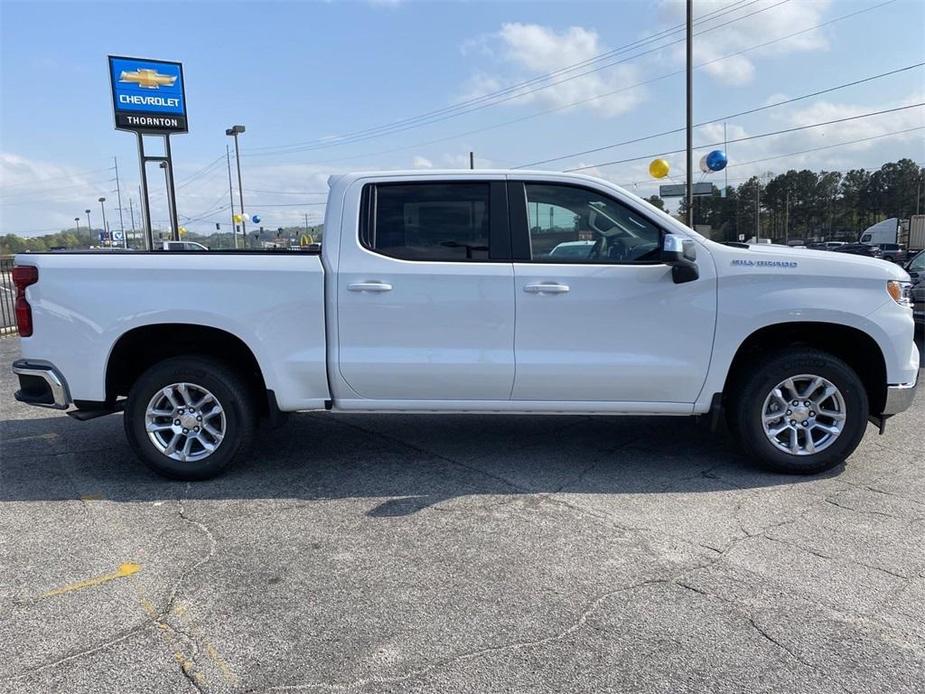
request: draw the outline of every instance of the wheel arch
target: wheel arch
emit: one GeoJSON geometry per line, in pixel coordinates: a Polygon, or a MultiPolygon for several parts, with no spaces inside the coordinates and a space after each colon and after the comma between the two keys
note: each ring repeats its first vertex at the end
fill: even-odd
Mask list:
{"type": "Polygon", "coordinates": [[[159,323],[135,327],[120,336],[111,349],[106,366],[105,389],[107,403],[114,403],[118,397],[127,395],[132,386],[144,372],[154,364],[169,358],[184,355],[193,355],[215,359],[240,373],[253,392],[261,414],[270,408],[266,381],[255,354],[241,338],[223,329],[203,325],[180,323],[159,323]]]}
{"type": "Polygon", "coordinates": [[[740,345],[733,358],[723,386],[724,399],[737,390],[737,385],[750,365],[764,356],[788,347],[801,346],[823,350],[845,361],[859,376],[867,394],[871,413],[881,412],[886,401],[886,361],[881,349],[874,338],[859,328],[835,323],[807,321],[780,323],[764,326],[751,333],[740,345]]]}

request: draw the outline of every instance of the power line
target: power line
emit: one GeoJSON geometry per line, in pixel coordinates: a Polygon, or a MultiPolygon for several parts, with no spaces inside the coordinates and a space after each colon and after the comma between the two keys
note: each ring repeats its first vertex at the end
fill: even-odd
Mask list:
{"type": "Polygon", "coordinates": [[[16,183],[5,184],[0,186],[0,190],[26,185],[33,185],[49,183],[57,180],[66,179],[72,179],[76,177],[107,171],[111,171],[113,167],[105,167],[96,169],[80,171],[69,174],[64,174],[52,177],[44,178],[37,181],[23,181],[16,183]]]}
{"type": "MultiPolygon", "coordinates": [[[[799,131],[886,114],[924,106],[925,102],[921,102],[888,109],[807,125],[794,127],[756,135],[726,140],[726,144],[731,144],[799,131]]],[[[567,172],[580,171],[599,167],[644,160],[649,158],[686,152],[686,148],[671,151],[652,154],[572,168],[563,170],[567,172]]],[[[722,145],[723,141],[696,145],[695,148],[707,148],[722,145]]]]}
{"type": "MultiPolygon", "coordinates": [[[[284,150],[298,147],[300,151],[330,148],[363,141],[431,124],[500,104],[545,89],[624,63],[683,42],[684,37],[616,61],[611,62],[551,83],[523,91],[520,84],[434,111],[365,130],[357,131],[328,141],[316,140],[308,142],[252,148],[249,155],[270,154],[269,150],[284,150]]],[[[784,4],[791,0],[780,0],[776,3],[693,34],[699,36],[784,4]]],[[[642,44],[655,42],[651,37],[641,41],[642,44]]]]}
{"type": "MultiPolygon", "coordinates": [[[[778,107],[842,89],[898,74],[924,66],[925,61],[875,75],[819,90],[796,97],[722,116],[696,123],[694,127],[700,127],[717,122],[731,119],[778,107]]],[[[641,142],[672,134],[684,132],[685,128],[681,127],[611,144],[520,165],[512,168],[525,168],[590,154],[618,147],[641,142]]]]}
{"type": "MultiPolygon", "coordinates": [[[[440,143],[510,125],[557,112],[653,83],[684,73],[684,68],[627,86],[566,104],[495,124],[442,137],[395,148],[308,163],[318,164],[339,162],[360,159],[414,149],[420,147],[440,143]]],[[[826,21],[734,52],[693,66],[695,70],[772,45],[862,14],[890,4],[896,0],[888,0],[881,3],[836,17],[826,21]]],[[[310,150],[311,147],[292,146],[290,150],[275,152],[258,152],[245,154],[244,156],[276,156],[292,154],[310,150]]]]}
{"type": "MultiPolygon", "coordinates": [[[[828,145],[811,148],[785,154],[771,156],[753,160],[729,164],[726,168],[733,168],[806,154],[821,151],[868,142],[889,137],[894,137],[922,130],[925,130],[925,126],[919,126],[863,138],[860,138],[828,145]]],[[[646,184],[659,185],[656,181],[631,182],[617,184],[624,187],[635,186],[641,184],[646,184]]],[[[733,181],[742,180],[748,180],[749,176],[743,179],[728,179],[733,181]]]]}
{"type": "Polygon", "coordinates": [[[260,193],[278,195],[308,195],[306,194],[315,195],[327,195],[329,191],[289,191],[269,190],[247,189],[244,192],[251,193],[260,193]]]}

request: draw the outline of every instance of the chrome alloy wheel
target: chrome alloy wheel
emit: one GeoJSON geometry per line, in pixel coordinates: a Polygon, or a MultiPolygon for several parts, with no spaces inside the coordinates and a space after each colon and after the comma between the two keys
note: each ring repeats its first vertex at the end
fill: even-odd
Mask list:
{"type": "Polygon", "coordinates": [[[771,390],[764,402],[762,409],[762,424],[767,438],[779,449],[792,455],[805,456],[817,453],[829,447],[841,435],[846,419],[846,407],[844,397],[834,384],[823,377],[811,374],[801,374],[784,380],[771,390]]]}
{"type": "Polygon", "coordinates": [[[190,383],[175,383],[162,388],[150,400],[146,408],[145,421],[146,431],[150,440],[159,451],[172,459],[183,462],[198,462],[212,454],[221,443],[226,433],[226,421],[223,408],[213,394],[201,386],[190,383]]]}

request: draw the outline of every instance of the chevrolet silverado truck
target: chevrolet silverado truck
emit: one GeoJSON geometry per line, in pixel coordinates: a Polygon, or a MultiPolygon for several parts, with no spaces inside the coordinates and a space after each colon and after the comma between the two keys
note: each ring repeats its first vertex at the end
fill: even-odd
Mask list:
{"type": "Polygon", "coordinates": [[[65,410],[79,421],[121,411],[128,441],[140,459],[164,475],[185,479],[207,479],[247,453],[260,418],[293,411],[708,416],[715,425],[724,417],[749,458],[781,473],[817,473],[843,462],[860,443],[869,421],[879,426],[912,403],[919,369],[907,272],[884,260],[771,245],[720,244],[705,238],[651,205],[606,181],[581,175],[516,171],[354,173],[330,178],[322,248],[316,252],[71,252],[19,254],[13,271],[22,357],[14,363],[20,402],[65,410]]]}

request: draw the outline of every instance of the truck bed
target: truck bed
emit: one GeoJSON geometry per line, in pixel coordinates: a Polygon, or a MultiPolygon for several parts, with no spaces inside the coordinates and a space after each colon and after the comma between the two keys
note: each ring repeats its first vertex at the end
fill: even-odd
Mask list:
{"type": "Polygon", "coordinates": [[[324,307],[324,272],[319,254],[299,251],[140,252],[102,251],[29,253],[16,256],[16,264],[37,266],[40,280],[28,290],[36,327],[33,336],[22,339],[23,358],[50,361],[68,374],[69,393],[74,400],[105,401],[107,361],[117,341],[131,331],[145,326],[189,324],[211,327],[239,337],[251,351],[262,370],[267,389],[274,391],[279,407],[288,410],[321,408],[329,397],[326,370],[324,307]]]}

